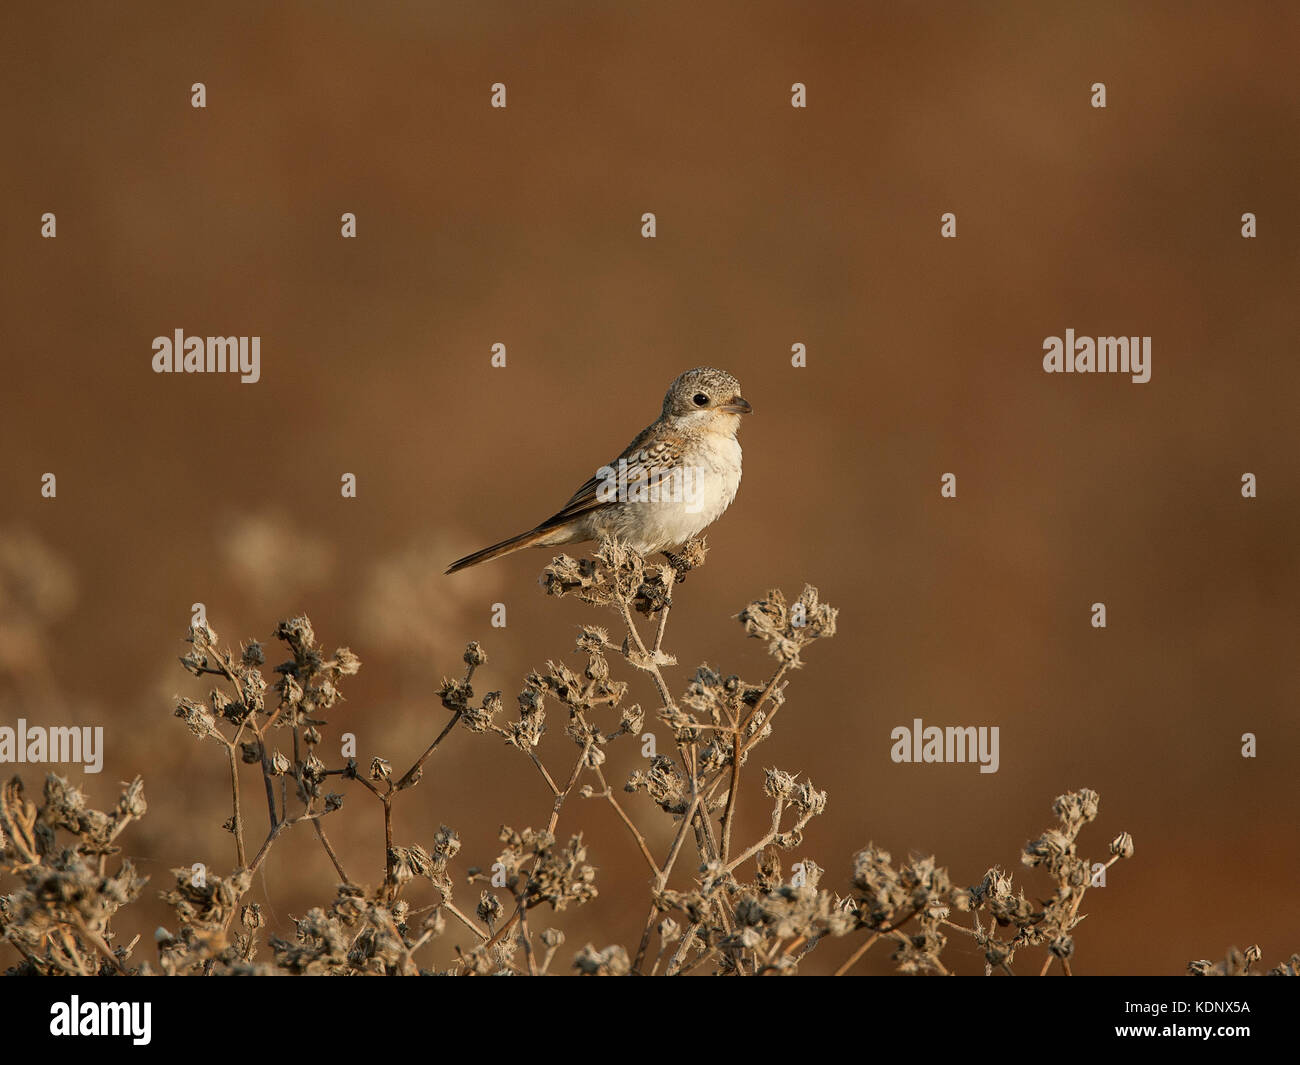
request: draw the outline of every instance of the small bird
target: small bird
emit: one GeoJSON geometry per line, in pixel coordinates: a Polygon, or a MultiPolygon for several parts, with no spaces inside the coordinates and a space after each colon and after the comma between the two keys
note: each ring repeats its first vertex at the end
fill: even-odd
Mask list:
{"type": "Polygon", "coordinates": [[[445,572],[450,573],[524,549],[595,540],[609,534],[645,556],[683,544],[720,517],[735,497],[741,477],[741,450],[737,437],[741,416],[753,410],[742,396],[739,382],[732,375],[713,368],[696,368],[679,375],[668,388],[660,417],[640,433],[613,462],[601,468],[579,488],[561,510],[532,529],[457,560],[445,572]]]}

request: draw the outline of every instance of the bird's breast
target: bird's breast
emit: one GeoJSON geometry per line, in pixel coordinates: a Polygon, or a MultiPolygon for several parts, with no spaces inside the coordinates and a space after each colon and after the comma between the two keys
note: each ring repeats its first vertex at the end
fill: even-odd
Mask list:
{"type": "Polygon", "coordinates": [[[593,512],[588,519],[593,537],[606,532],[627,542],[642,554],[650,554],[679,545],[694,537],[721,516],[736,496],[741,476],[741,454],[739,442],[730,436],[710,434],[693,442],[684,449],[680,463],[648,489],[637,496],[593,512]]]}

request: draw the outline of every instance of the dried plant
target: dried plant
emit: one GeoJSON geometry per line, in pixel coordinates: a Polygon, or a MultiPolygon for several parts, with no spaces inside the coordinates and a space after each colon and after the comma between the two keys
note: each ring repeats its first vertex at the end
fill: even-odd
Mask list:
{"type": "Polygon", "coordinates": [[[1222,962],[1214,963],[1207,960],[1192,961],[1188,965],[1188,974],[1196,976],[1256,976],[1261,975],[1284,976],[1300,976],[1300,953],[1293,954],[1284,962],[1262,974],[1252,969],[1253,965],[1261,960],[1262,952],[1258,946],[1252,945],[1244,951],[1231,947],[1222,962]]]}
{"type": "MultiPolygon", "coordinates": [[[[1029,966],[1072,974],[1075,934],[1095,866],[1079,854],[1079,835],[1098,814],[1098,796],[1087,788],[1056,799],[1056,824],[1024,847],[1022,862],[1047,873],[1056,887],[1045,901],[1033,901],[995,866],[973,887],[957,887],[931,856],[896,864],[874,844],[856,854],[844,894],[823,889],[824,871],[805,857],[785,876],[781,853],[798,850],[808,822],[826,812],[828,797],[809,780],[775,767],[762,767],[761,783],[743,774],[785,703],[789,679],[815,641],[835,635],[837,613],[809,586],[793,601],[772,590],[737,615],[746,635],[763,641],[775,661],[770,676],[753,683],[701,664],[678,697],[663,672],[677,661],[664,646],[674,593],[707,552],[698,541],[658,566],[608,539],[588,561],[559,556],[541,575],[545,591],[613,611],[618,635],[589,624],[577,634],[575,665],[553,660],[526,676],[511,714],[500,690],[476,696],[472,681],[488,661],[479,643],[468,644],[463,675],[443,681],[437,692],[449,718],[401,774],[383,757],[330,767],[317,753],[346,679],[361,663],[349,648],[325,651],[306,616],[281,621],[274,634],[290,656],[266,677],[260,643],[226,651],[206,622],[190,628],[185,669],[218,682],[205,702],[179,698],[174,712],[196,737],[222,750],[229,775],[233,868],[228,876],[179,868],[161,896],[174,910],[178,930],[156,932],[157,962],[131,963],[132,944],[115,947],[110,922],[145,886],[127,859],[108,871],[118,835],[145,811],[141,781],[132,782],[110,814],[88,809],[79,791],[50,775],[40,807],[27,800],[16,777],[0,801],[0,872],[18,883],[0,902],[0,936],[22,955],[14,971],[40,973],[544,974],[551,972],[565,935],[538,922],[537,913],[583,906],[598,898],[596,872],[572,811],[575,797],[607,806],[647,868],[650,890],[636,947],[585,945],[572,959],[577,974],[789,974],[829,939],[853,944],[836,971],[844,975],[876,944],[887,945],[900,974],[947,974],[943,953],[953,932],[972,939],[983,953],[986,973],[1015,974],[1025,951],[1039,951],[1029,966]],[[551,801],[539,827],[501,827],[495,860],[453,875],[462,842],[446,825],[423,845],[402,839],[395,824],[399,799],[421,783],[426,766],[459,725],[463,732],[504,742],[538,775],[551,801]],[[295,826],[312,832],[338,875],[332,898],[297,921],[295,939],[262,938],[262,907],[246,899],[255,874],[278,839],[295,826]],[[350,877],[326,832],[349,788],[374,805],[383,829],[383,878],[371,888],[350,877]],[[653,712],[674,740],[617,788],[607,776],[611,748],[639,746],[648,711],[625,703],[629,683],[612,677],[612,660],[648,675],[658,697],[653,712]],[[245,771],[261,776],[266,833],[250,855],[250,814],[240,783],[245,771]],[[737,809],[747,793],[770,804],[768,826],[753,840],[737,838],[737,809]],[[571,753],[561,766],[542,751],[548,715],[560,715],[571,753]],[[657,854],[640,825],[653,816],[673,824],[671,844],[657,854]],[[473,948],[439,948],[451,921],[470,931],[473,948]],[[410,894],[421,880],[431,884],[432,904],[413,909],[410,894]],[[479,897],[460,901],[455,888],[468,885],[479,897]]],[[[1217,966],[1195,961],[1192,972],[1248,973],[1260,954],[1253,948],[1217,966]]],[[[1105,868],[1133,854],[1133,839],[1123,832],[1111,842],[1105,868]]],[[[1297,957],[1273,971],[1297,973],[1297,957]]]]}
{"type": "Polygon", "coordinates": [[[147,879],[138,875],[130,860],[122,859],[110,873],[108,860],[118,852],[113,842],[128,825],[146,812],[142,781],[137,777],[122,793],[114,810],[107,812],[90,809],[80,791],[59,776],[49,774],[40,806],[27,799],[21,780],[15,777],[0,791],[0,872],[18,882],[15,890],[0,898],[0,938],[12,945],[23,960],[7,972],[29,975],[105,975],[125,972],[138,936],[127,945],[114,948],[110,920],[124,906],[139,898],[147,879]]]}

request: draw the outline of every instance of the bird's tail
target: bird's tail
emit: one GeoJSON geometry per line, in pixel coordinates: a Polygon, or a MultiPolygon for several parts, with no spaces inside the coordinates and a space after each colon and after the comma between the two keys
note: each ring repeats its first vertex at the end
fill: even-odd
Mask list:
{"type": "Polygon", "coordinates": [[[533,529],[470,554],[452,563],[444,573],[450,574],[480,563],[504,556],[529,547],[544,545],[554,533],[554,529],[533,529]]]}

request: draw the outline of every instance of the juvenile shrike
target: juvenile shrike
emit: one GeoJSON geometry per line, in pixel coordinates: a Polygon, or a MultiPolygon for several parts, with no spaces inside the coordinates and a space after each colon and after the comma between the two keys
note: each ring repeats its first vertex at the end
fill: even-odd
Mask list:
{"type": "Polygon", "coordinates": [[[445,572],[449,573],[532,546],[544,547],[614,536],[645,556],[685,543],[722,515],[735,497],[741,477],[741,448],[736,438],[742,415],[752,412],[735,377],[714,368],[697,368],[681,374],[668,388],[660,417],[637,436],[621,455],[586,481],[560,511],[530,530],[457,560],[445,572]]]}

